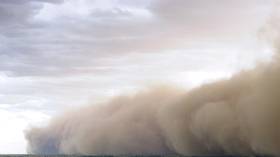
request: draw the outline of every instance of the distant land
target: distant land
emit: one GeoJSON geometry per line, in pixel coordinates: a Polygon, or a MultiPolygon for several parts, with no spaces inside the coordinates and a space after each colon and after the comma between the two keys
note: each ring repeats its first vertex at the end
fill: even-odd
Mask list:
{"type": "Polygon", "coordinates": [[[27,154],[6,154],[8,155],[2,154],[4,155],[0,155],[0,157],[272,157],[274,156],[264,155],[256,155],[252,156],[232,155],[191,155],[187,156],[181,155],[47,155],[41,154],[43,155],[27,154]]]}

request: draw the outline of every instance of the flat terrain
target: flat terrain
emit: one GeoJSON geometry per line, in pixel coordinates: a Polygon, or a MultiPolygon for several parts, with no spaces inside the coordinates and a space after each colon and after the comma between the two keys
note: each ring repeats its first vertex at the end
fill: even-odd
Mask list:
{"type": "Polygon", "coordinates": [[[272,157],[270,156],[258,156],[260,155],[252,156],[243,156],[225,155],[207,155],[201,156],[195,155],[191,156],[175,155],[42,155],[24,154],[11,154],[3,155],[5,154],[1,155],[0,156],[1,157],[272,157]]]}

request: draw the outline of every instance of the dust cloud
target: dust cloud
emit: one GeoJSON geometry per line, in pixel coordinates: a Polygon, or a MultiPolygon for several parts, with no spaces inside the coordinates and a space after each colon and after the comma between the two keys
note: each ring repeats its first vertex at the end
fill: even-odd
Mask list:
{"type": "Polygon", "coordinates": [[[188,91],[174,87],[158,87],[153,89],[140,91],[134,94],[120,96],[113,99],[104,104],[88,106],[71,112],[66,112],[60,116],[53,118],[49,124],[45,127],[37,128],[30,128],[26,133],[26,138],[28,141],[28,152],[38,154],[111,154],[115,155],[144,154],[171,154],[194,155],[228,154],[235,155],[280,155],[280,62],[278,49],[276,45],[275,54],[271,62],[257,65],[255,69],[242,71],[228,79],[206,84],[188,91]]]}

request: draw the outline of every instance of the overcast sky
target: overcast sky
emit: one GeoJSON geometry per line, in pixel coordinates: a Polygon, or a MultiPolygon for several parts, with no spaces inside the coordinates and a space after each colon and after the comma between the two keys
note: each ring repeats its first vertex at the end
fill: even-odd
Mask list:
{"type": "Polygon", "coordinates": [[[265,41],[259,38],[263,27],[270,17],[275,3],[271,0],[63,0],[0,0],[0,121],[1,125],[0,144],[0,153],[25,153],[26,144],[23,131],[31,125],[44,125],[48,119],[66,109],[105,101],[110,97],[124,93],[134,92],[138,89],[156,85],[166,84],[183,87],[189,89],[204,83],[228,77],[240,70],[253,67],[256,62],[269,60],[271,49],[265,41]]]}

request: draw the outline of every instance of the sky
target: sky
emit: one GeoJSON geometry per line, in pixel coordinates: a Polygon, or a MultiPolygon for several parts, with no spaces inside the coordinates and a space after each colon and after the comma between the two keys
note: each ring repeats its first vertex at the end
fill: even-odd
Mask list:
{"type": "Polygon", "coordinates": [[[44,126],[50,118],[66,110],[87,105],[97,105],[111,97],[124,93],[133,92],[150,86],[167,85],[173,85],[187,89],[193,88],[202,84],[229,77],[240,70],[253,68],[256,63],[268,61],[272,54],[271,46],[263,37],[265,25],[269,20],[277,0],[155,0],[36,0],[0,0],[0,122],[1,126],[0,137],[0,154],[17,154],[26,153],[26,142],[24,138],[24,131],[32,126],[44,126]]]}

